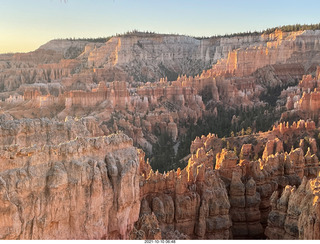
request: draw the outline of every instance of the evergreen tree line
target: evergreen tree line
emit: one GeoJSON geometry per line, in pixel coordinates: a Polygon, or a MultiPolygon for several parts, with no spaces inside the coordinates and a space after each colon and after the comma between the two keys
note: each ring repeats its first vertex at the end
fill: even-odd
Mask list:
{"type": "Polygon", "coordinates": [[[159,136],[158,137],[158,141],[157,143],[153,145],[153,154],[151,159],[150,160],[150,164],[152,168],[155,172],[157,170],[161,173],[169,171],[173,169],[176,169],[175,165],[176,159],[173,147],[174,143],[168,133],[164,133],[159,136]]]}
{"type": "Polygon", "coordinates": [[[171,138],[167,133],[159,135],[158,142],[153,147],[153,154],[150,163],[154,171],[155,169],[162,173],[173,169],[182,168],[186,166],[178,162],[190,153],[191,142],[198,136],[206,135],[210,133],[217,134],[219,138],[234,136],[241,136],[251,134],[260,131],[266,131],[271,129],[275,121],[279,119],[281,114],[280,112],[276,112],[274,106],[267,105],[263,107],[243,108],[242,106],[236,109],[225,109],[221,106],[217,106],[218,116],[207,116],[200,120],[196,125],[192,124],[184,124],[187,128],[187,132],[180,137],[180,142],[176,156],[173,149],[174,143],[171,138]],[[237,117],[236,122],[232,124],[232,119],[234,115],[237,117]]]}
{"type": "Polygon", "coordinates": [[[284,86],[278,85],[274,87],[267,87],[267,91],[261,94],[259,98],[260,100],[265,102],[269,104],[269,105],[273,107],[276,106],[276,103],[283,89],[284,90],[289,86],[284,86]]]}
{"type": "MultiPolygon", "coordinates": [[[[284,32],[300,31],[309,30],[320,30],[320,23],[316,24],[304,24],[286,25],[277,27],[269,28],[265,30],[259,31],[250,31],[234,33],[229,34],[208,36],[203,36],[199,37],[193,36],[193,38],[200,40],[204,39],[217,38],[241,37],[245,36],[252,35],[270,34],[277,30],[280,30],[284,32]]],[[[128,31],[127,32],[106,37],[90,38],[78,38],[72,37],[74,38],[58,39],[59,40],[80,41],[95,42],[106,42],[115,36],[137,36],[144,37],[156,35],[172,35],[170,34],[165,34],[157,33],[153,31],[142,31],[135,29],[134,30],[128,31]]],[[[171,34],[174,35],[181,35],[179,34],[171,34]]]]}
{"type": "Polygon", "coordinates": [[[305,24],[301,25],[301,24],[290,25],[286,25],[278,27],[266,29],[264,32],[265,34],[269,34],[273,33],[277,29],[282,31],[285,32],[303,31],[306,30],[320,30],[320,23],[316,24],[305,24]]]}
{"type": "Polygon", "coordinates": [[[222,38],[237,37],[241,37],[246,36],[253,35],[270,34],[276,31],[276,30],[280,30],[284,32],[304,31],[305,30],[320,30],[320,23],[316,24],[306,24],[300,25],[302,24],[288,25],[281,26],[265,29],[267,30],[257,31],[250,31],[234,33],[221,35],[214,35],[210,37],[203,36],[201,37],[194,37],[195,39],[199,39],[199,40],[203,39],[216,38],[222,38]]]}
{"type": "MultiPolygon", "coordinates": [[[[66,40],[71,41],[84,41],[89,42],[100,43],[109,41],[113,36],[108,36],[110,37],[106,37],[90,38],[74,38],[76,37],[70,38],[66,38],[66,40]]],[[[62,38],[61,40],[63,40],[62,38]]]]}

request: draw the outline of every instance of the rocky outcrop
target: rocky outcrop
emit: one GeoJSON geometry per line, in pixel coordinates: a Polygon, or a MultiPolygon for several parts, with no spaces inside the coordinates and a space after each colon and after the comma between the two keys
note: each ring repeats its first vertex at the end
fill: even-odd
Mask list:
{"type": "Polygon", "coordinates": [[[273,193],[272,198],[271,196],[272,210],[268,217],[268,225],[265,232],[266,236],[270,239],[286,239],[315,240],[320,238],[319,227],[320,229],[319,196],[319,177],[308,181],[305,177],[301,184],[297,189],[291,186],[287,186],[281,195],[277,191],[273,193]]]}
{"type": "Polygon", "coordinates": [[[190,151],[192,153],[196,153],[197,150],[203,147],[206,150],[204,151],[208,151],[213,147],[215,140],[216,142],[217,136],[214,134],[209,133],[207,136],[202,135],[200,140],[199,136],[198,138],[197,136],[194,141],[191,142],[190,151]]]}
{"type": "MultiPolygon", "coordinates": [[[[246,107],[264,105],[259,101],[261,93],[269,86],[284,85],[301,78],[308,66],[308,53],[314,53],[312,60],[314,65],[318,62],[316,53],[318,52],[319,31],[312,31],[285,33],[278,32],[268,35],[251,35],[242,37],[214,38],[200,40],[185,36],[136,33],[114,37],[105,43],[92,43],[81,41],[73,41],[55,40],[28,54],[4,55],[0,64],[0,90],[4,91],[0,96],[5,101],[2,105],[5,111],[11,111],[16,118],[56,117],[63,121],[67,115],[78,117],[90,115],[95,117],[98,126],[103,128],[103,133],[95,135],[111,134],[120,129],[133,138],[135,144],[152,154],[152,144],[157,143],[157,134],[167,132],[175,143],[185,132],[185,127],[195,124],[204,116],[217,116],[217,105],[222,104],[227,107],[246,107]],[[51,54],[51,58],[46,57],[51,54]]],[[[288,99],[288,108],[294,108],[300,98],[298,93],[288,99]]],[[[315,79],[305,76],[300,87],[310,87],[315,79]]],[[[306,107],[311,108],[310,113],[317,109],[316,101],[306,107]]],[[[214,139],[212,138],[206,142],[207,149],[214,139]]]]}
{"type": "Polygon", "coordinates": [[[8,149],[1,152],[1,171],[0,175],[1,189],[1,208],[0,239],[128,239],[134,224],[137,220],[140,206],[139,191],[139,178],[138,173],[139,161],[136,149],[132,145],[132,140],[122,134],[107,137],[85,138],[80,137],[74,140],[54,146],[47,146],[35,148],[12,146],[8,149]]]}
{"type": "Polygon", "coordinates": [[[276,135],[280,134],[281,135],[287,134],[290,135],[298,134],[305,131],[306,132],[315,130],[316,126],[314,121],[310,120],[305,121],[305,120],[300,119],[299,121],[291,123],[293,124],[291,125],[290,126],[288,122],[283,122],[273,126],[272,132],[276,135]]]}
{"type": "MultiPolygon", "coordinates": [[[[290,111],[297,111],[306,117],[316,118],[320,106],[318,92],[320,69],[314,72],[319,60],[320,31],[286,32],[277,31],[269,35],[252,35],[198,40],[187,36],[137,33],[114,37],[105,43],[55,40],[28,54],[2,55],[0,62],[1,111],[10,111],[0,117],[0,216],[0,238],[8,239],[195,239],[264,238],[264,230],[269,222],[265,235],[277,238],[282,235],[288,238],[314,238],[317,220],[308,201],[318,202],[308,193],[303,206],[294,201],[310,190],[301,190],[299,197],[294,197],[302,179],[314,179],[319,171],[316,125],[313,121],[302,120],[297,123],[279,123],[270,131],[246,136],[221,139],[213,134],[196,138],[191,145],[187,168],[161,174],[152,170],[144,152],[133,147],[133,143],[152,155],[152,145],[158,142],[157,135],[167,133],[178,147],[180,137],[204,115],[218,116],[218,104],[227,107],[246,107],[263,105],[260,94],[267,88],[287,85],[302,78],[299,86],[286,89],[280,96],[282,100],[277,102],[279,112],[285,104],[290,111]],[[297,139],[300,148],[289,151],[297,139]],[[121,129],[125,134],[109,135],[121,129]],[[313,217],[307,220],[305,210],[313,217]],[[43,113],[54,120],[45,119],[43,113]],[[306,71],[313,73],[302,77],[306,71]],[[221,149],[226,146],[235,150],[221,149]]],[[[232,123],[237,124],[238,117],[233,116],[232,123]]]]}
{"type": "Polygon", "coordinates": [[[310,75],[305,75],[303,76],[301,81],[300,81],[298,86],[301,88],[302,92],[309,92],[311,91],[318,86],[317,81],[317,79],[311,75],[309,74],[310,75]]]}
{"type": "Polygon", "coordinates": [[[304,75],[297,86],[286,90],[283,94],[286,99],[286,106],[287,112],[283,113],[282,118],[287,119],[285,118],[291,117],[298,116],[302,119],[307,119],[311,118],[315,120],[319,116],[320,100],[320,95],[319,91],[320,83],[319,71],[320,69],[318,65],[316,73],[316,76],[312,75],[315,74],[304,75]]]}
{"type": "Polygon", "coordinates": [[[252,177],[244,185],[241,180],[241,176],[238,172],[233,172],[232,179],[230,185],[229,197],[231,206],[230,213],[231,218],[232,222],[232,230],[233,238],[238,239],[260,239],[263,235],[263,228],[260,222],[261,218],[259,207],[261,201],[260,194],[256,190],[256,184],[252,177]]]}
{"type": "Polygon", "coordinates": [[[110,92],[110,90],[108,93],[108,90],[105,84],[106,83],[101,82],[96,89],[94,89],[90,92],[80,91],[82,90],[75,91],[71,91],[69,92],[64,96],[65,104],[64,104],[67,109],[71,108],[72,106],[89,107],[93,107],[101,103],[106,100],[110,92]]]}
{"type": "Polygon", "coordinates": [[[0,147],[3,148],[7,146],[26,147],[33,147],[31,146],[40,147],[46,145],[57,145],[60,143],[72,140],[78,137],[97,136],[102,136],[104,134],[95,121],[89,118],[83,118],[80,120],[69,117],[63,122],[46,118],[36,119],[25,119],[17,120],[8,114],[0,115],[1,126],[0,129],[1,134],[0,139],[0,147]]]}
{"type": "Polygon", "coordinates": [[[312,31],[298,32],[285,33],[280,31],[275,31],[275,33],[268,35],[262,35],[260,38],[260,42],[256,46],[252,48],[235,50],[229,53],[227,59],[223,59],[213,68],[218,72],[224,72],[233,73],[238,76],[248,76],[259,68],[269,65],[277,63],[288,63],[288,59],[292,56],[295,51],[303,52],[304,47],[300,48],[298,44],[298,40],[303,42],[307,41],[311,37],[310,35],[311,33],[313,39],[315,36],[312,31]]]}
{"type": "MultiPolygon", "coordinates": [[[[267,143],[265,156],[257,161],[239,160],[234,151],[223,149],[216,157],[215,171],[213,169],[214,154],[212,148],[219,139],[211,134],[198,138],[193,145],[203,145],[190,157],[187,168],[161,174],[152,170],[142,150],[136,150],[132,145],[132,140],[123,134],[119,134],[106,137],[80,137],[63,142],[64,138],[50,138],[45,142],[39,140],[39,146],[18,146],[10,142],[1,149],[0,198],[3,207],[0,212],[6,221],[0,222],[1,239],[158,239],[162,238],[191,239],[251,239],[264,238],[263,234],[271,215],[276,216],[274,207],[275,191],[286,194],[282,199],[290,199],[287,184],[298,187],[303,177],[311,178],[317,176],[319,171],[319,164],[316,156],[311,154],[310,148],[305,155],[300,147],[288,153],[283,152],[283,146],[280,140],[272,140],[267,143]],[[61,140],[57,146],[52,145],[61,140]]],[[[90,136],[96,128],[88,117],[82,125],[90,136]]],[[[3,115],[3,123],[15,122],[9,115],[3,115]]],[[[252,144],[245,144],[243,151],[244,155],[252,149],[252,144]]],[[[265,233],[268,236],[274,227],[269,223],[265,233]]],[[[306,123],[295,126],[306,132],[306,123]]],[[[271,234],[286,233],[277,229],[271,234]]],[[[66,123],[74,122],[69,118],[66,123]]]]}
{"type": "MultiPolygon", "coordinates": [[[[79,90],[74,90],[62,92],[61,86],[55,87],[43,84],[41,85],[31,85],[24,87],[24,93],[22,101],[20,103],[21,108],[15,113],[20,117],[28,116],[35,117],[40,113],[47,111],[46,115],[64,120],[67,116],[71,115],[77,117],[91,111],[93,112],[87,117],[95,117],[98,126],[102,128],[105,134],[116,132],[119,128],[132,138],[134,139],[134,143],[150,153],[152,153],[152,146],[156,141],[154,134],[163,133],[167,133],[175,143],[180,135],[179,128],[179,123],[194,123],[201,117],[204,109],[204,105],[201,96],[197,95],[197,91],[191,87],[182,87],[181,83],[177,84],[173,84],[163,81],[156,85],[144,86],[138,88],[132,87],[124,81],[115,81],[109,83],[101,82],[89,91],[79,90]],[[108,121],[113,121],[111,126],[108,121]],[[53,96],[50,92],[57,94],[53,96]],[[136,114],[134,118],[132,114],[136,114]]],[[[7,99],[7,103],[19,103],[15,97],[17,96],[12,96],[7,99]]],[[[100,135],[98,132],[93,136],[103,135],[100,129],[100,135]]]]}
{"type": "Polygon", "coordinates": [[[177,237],[183,239],[186,234],[189,238],[212,239],[229,239],[231,223],[229,212],[230,205],[225,186],[218,174],[208,167],[200,159],[206,157],[199,151],[196,156],[197,160],[190,159],[189,164],[185,169],[181,170],[173,171],[163,174],[155,173],[151,170],[149,174],[142,178],[140,183],[142,204],[141,202],[140,216],[147,214],[154,213],[157,218],[162,234],[162,238],[167,238],[172,237],[172,232],[177,237]],[[177,236],[177,232],[183,234],[177,236]]]}
{"type": "Polygon", "coordinates": [[[213,38],[200,40],[187,36],[138,33],[114,37],[105,43],[96,42],[92,43],[85,41],[54,40],[42,46],[38,50],[25,54],[8,55],[3,57],[6,62],[1,62],[0,89],[7,91],[14,90],[23,84],[32,84],[38,82],[49,83],[55,81],[61,82],[69,89],[79,83],[88,88],[94,83],[102,81],[110,81],[118,80],[131,82],[136,81],[142,82],[157,81],[165,77],[174,80],[181,74],[193,77],[184,80],[192,83],[199,91],[208,86],[215,101],[223,100],[235,103],[240,100],[249,105],[252,94],[258,94],[259,87],[255,83],[256,77],[259,82],[269,82],[274,79],[280,85],[282,79],[286,82],[294,77],[301,78],[307,68],[312,65],[319,62],[317,55],[309,56],[310,52],[317,53],[319,49],[317,43],[319,39],[319,31],[314,31],[310,31],[284,33],[280,31],[268,35],[251,35],[240,37],[213,38]],[[271,67],[271,73],[266,69],[259,74],[252,75],[255,71],[267,67],[271,67]],[[276,78],[265,77],[267,73],[276,78]],[[202,70],[213,66],[210,70],[202,70]]]}
{"type": "Polygon", "coordinates": [[[253,150],[252,144],[243,144],[241,148],[240,156],[243,157],[240,159],[250,159],[252,156],[253,151],[252,148],[253,150]]]}
{"type": "MultiPolygon", "coordinates": [[[[232,222],[232,230],[233,238],[238,239],[247,238],[263,238],[265,229],[267,225],[268,215],[271,211],[270,198],[273,192],[277,190],[281,192],[285,189],[286,185],[299,186],[301,181],[304,176],[310,179],[316,177],[319,170],[319,165],[317,156],[311,153],[311,148],[305,154],[302,148],[293,149],[290,153],[284,152],[284,146],[282,140],[291,140],[288,135],[304,135],[308,134],[313,135],[315,126],[313,121],[300,121],[290,126],[287,124],[281,124],[275,127],[271,132],[258,135],[259,141],[262,136],[270,139],[265,142],[264,152],[262,158],[257,161],[251,161],[249,155],[256,149],[250,144],[243,144],[239,159],[234,151],[223,149],[216,154],[215,167],[221,178],[225,183],[228,193],[230,205],[230,215],[232,222]]],[[[204,158],[201,160],[204,162],[213,160],[212,154],[218,149],[222,139],[216,138],[212,141],[207,149],[204,144],[211,136],[207,137],[203,136],[202,138],[196,138],[191,147],[192,153],[190,160],[196,163],[194,150],[198,152],[203,151],[204,158]]],[[[315,140],[310,139],[305,143],[310,143],[316,152],[315,140]]],[[[259,142],[255,147],[261,147],[259,142]]],[[[229,142],[235,138],[228,138],[229,142]]]]}
{"type": "Polygon", "coordinates": [[[238,158],[236,154],[232,151],[226,149],[222,149],[221,153],[218,153],[216,156],[216,162],[215,169],[219,170],[222,177],[226,178],[227,179],[232,179],[232,177],[233,173],[237,166],[238,158]]]}
{"type": "Polygon", "coordinates": [[[265,159],[270,155],[278,153],[283,152],[283,145],[282,141],[281,141],[277,138],[274,140],[269,140],[266,144],[262,157],[262,159],[265,159]]]}
{"type": "MultiPolygon", "coordinates": [[[[158,221],[154,213],[150,213],[152,214],[145,214],[141,217],[139,219],[136,223],[134,228],[131,234],[130,235],[130,239],[133,240],[160,240],[162,239],[161,234],[161,230],[160,230],[158,221]]],[[[172,239],[176,239],[174,238],[169,238],[172,239]]]]}
{"type": "Polygon", "coordinates": [[[299,99],[298,109],[309,112],[316,112],[319,110],[320,106],[320,94],[318,90],[316,89],[310,93],[303,93],[303,94],[300,100],[299,99]]]}
{"type": "Polygon", "coordinates": [[[120,67],[124,69],[130,74],[135,76],[140,81],[156,79],[167,76],[170,72],[174,74],[183,73],[195,74],[201,71],[202,67],[210,65],[215,51],[210,42],[197,40],[188,36],[147,34],[134,33],[130,35],[111,38],[105,45],[90,51],[88,58],[88,64],[97,67],[101,66],[108,67],[112,65],[120,67]],[[183,59],[190,57],[192,61],[190,64],[183,59]],[[133,65],[128,66],[129,62],[133,65]]]}
{"type": "Polygon", "coordinates": [[[129,62],[134,65],[124,68],[127,72],[135,74],[140,79],[151,79],[156,76],[161,77],[167,76],[168,71],[190,75],[195,75],[204,67],[209,66],[215,63],[213,70],[219,74],[224,73],[234,74],[238,76],[248,76],[259,68],[277,63],[296,63],[295,55],[299,54],[303,58],[308,62],[307,50],[319,51],[316,46],[312,46],[313,43],[317,43],[319,36],[319,31],[309,31],[285,33],[277,30],[276,32],[269,35],[250,35],[242,37],[216,38],[198,40],[185,36],[163,35],[157,35],[138,33],[134,33],[128,36],[114,37],[105,45],[90,51],[88,60],[90,65],[100,66],[103,65],[106,67],[112,65],[123,67],[129,62]],[[190,63],[183,62],[187,56],[191,60],[190,63]],[[153,61],[153,65],[149,64],[153,61]]]}

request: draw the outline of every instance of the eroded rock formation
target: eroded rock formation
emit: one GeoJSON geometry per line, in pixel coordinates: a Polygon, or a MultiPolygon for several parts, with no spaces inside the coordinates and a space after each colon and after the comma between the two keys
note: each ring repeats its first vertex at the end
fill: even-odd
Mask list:
{"type": "MultiPolygon", "coordinates": [[[[320,69],[314,70],[319,63],[320,31],[283,32],[277,31],[269,35],[252,35],[240,37],[199,39],[175,35],[134,34],[114,37],[105,43],[90,43],[86,41],[52,41],[33,52],[25,54],[1,55],[0,66],[1,115],[0,120],[0,239],[232,239],[283,238],[294,239],[319,239],[318,177],[319,167],[316,123],[307,119],[319,117],[320,100],[319,95],[320,69]],[[204,116],[218,116],[218,104],[229,108],[265,106],[260,97],[267,88],[292,84],[301,79],[300,84],[283,91],[277,104],[278,111],[286,106],[288,116],[296,113],[305,119],[291,125],[287,122],[277,123],[271,131],[221,140],[214,134],[198,137],[191,143],[188,167],[163,173],[153,171],[143,151],[133,147],[133,143],[151,154],[158,135],[167,133],[176,144],[190,125],[195,125],[204,116]],[[123,130],[128,136],[116,131],[123,130]]],[[[238,118],[234,115],[231,122],[236,125],[238,118]]]]}
{"type": "MultiPolygon", "coordinates": [[[[281,235],[290,238],[316,238],[317,211],[313,224],[309,221],[306,229],[298,235],[296,230],[301,228],[299,216],[293,218],[291,212],[286,212],[290,207],[280,207],[287,204],[295,209],[295,203],[290,203],[295,187],[299,187],[297,192],[308,192],[306,185],[307,178],[311,179],[317,176],[319,171],[319,163],[316,155],[312,155],[310,148],[305,155],[301,147],[288,153],[284,151],[280,140],[272,140],[266,143],[264,158],[254,161],[238,158],[233,151],[223,149],[216,157],[215,169],[213,169],[214,154],[209,145],[213,146],[219,139],[212,135],[196,139],[200,147],[191,156],[187,167],[182,170],[172,171],[162,174],[153,171],[148,162],[144,161],[145,153],[141,150],[136,150],[132,145],[133,141],[123,134],[119,134],[106,137],[80,137],[63,142],[63,136],[59,145],[55,146],[57,139],[50,139],[45,143],[39,140],[39,146],[18,146],[7,139],[1,150],[2,169],[0,174],[1,194],[1,213],[4,221],[0,221],[1,239],[156,239],[165,238],[188,239],[249,239],[264,238],[264,233],[270,238],[277,238],[281,235]],[[275,205],[277,198],[276,192],[283,193],[281,206],[275,205]],[[275,223],[279,218],[287,219],[288,224],[275,223]]],[[[302,206],[310,206],[310,193],[307,195],[302,206]]],[[[313,195],[318,183],[311,180],[313,195]]],[[[14,121],[8,115],[2,122],[6,123],[14,121]]],[[[306,130],[305,124],[299,123],[299,128],[306,130]]],[[[29,133],[24,136],[33,138],[35,134],[29,133]]],[[[80,128],[86,128],[83,123],[80,128]]],[[[64,126],[62,130],[69,130],[64,126]]],[[[85,132],[90,135],[90,131],[85,132]]]]}
{"type": "Polygon", "coordinates": [[[0,179],[1,185],[1,216],[0,239],[127,239],[134,224],[137,220],[140,206],[139,185],[139,161],[136,149],[132,145],[132,140],[122,134],[106,137],[80,138],[54,146],[50,145],[36,148],[11,146],[9,150],[2,150],[0,179]]]}
{"type": "MultiPolygon", "coordinates": [[[[171,171],[165,174],[154,173],[151,169],[149,175],[142,176],[140,184],[142,204],[141,202],[140,219],[147,214],[154,213],[157,218],[162,234],[162,238],[169,238],[174,232],[182,233],[190,238],[213,239],[229,239],[231,232],[230,233],[231,221],[229,215],[230,204],[228,198],[226,189],[222,180],[220,179],[218,174],[204,164],[198,160],[194,163],[191,159],[189,164],[184,170],[171,171]]],[[[205,156],[199,152],[196,156],[197,160],[205,156]]],[[[183,236],[178,237],[184,239],[183,236]]]]}
{"type": "MultiPolygon", "coordinates": [[[[230,215],[232,222],[232,233],[234,239],[263,238],[265,229],[267,225],[268,216],[271,210],[271,205],[270,198],[275,190],[281,192],[289,185],[298,187],[304,176],[311,179],[317,176],[319,169],[319,164],[317,156],[311,153],[310,147],[305,154],[302,148],[293,149],[290,153],[284,152],[284,147],[282,141],[278,138],[266,141],[264,151],[262,158],[257,161],[250,161],[246,156],[248,152],[254,150],[251,144],[244,144],[242,152],[244,159],[239,159],[236,154],[232,151],[224,149],[216,155],[215,168],[225,183],[228,194],[230,205],[230,215]]],[[[268,136],[272,139],[274,135],[286,135],[289,130],[291,135],[309,131],[314,131],[314,123],[310,122],[299,121],[292,126],[284,125],[279,125],[272,130],[268,136]]],[[[191,152],[197,151],[197,155],[201,150],[203,157],[202,161],[207,162],[205,158],[209,159],[213,149],[220,145],[218,138],[211,142],[211,147],[205,147],[205,143],[213,137],[209,134],[208,137],[196,138],[191,147],[191,152]]],[[[194,153],[189,160],[196,162],[194,153]]],[[[213,160],[211,159],[209,165],[213,165],[213,160]]],[[[285,137],[287,141],[290,138],[285,137]]]]}
{"type": "Polygon", "coordinates": [[[308,181],[305,176],[301,184],[298,188],[290,186],[287,186],[281,195],[276,190],[271,197],[272,209],[268,218],[268,225],[265,232],[266,236],[270,239],[285,239],[316,240],[320,238],[319,231],[320,226],[319,199],[319,175],[318,177],[308,181]]]}
{"type": "Polygon", "coordinates": [[[261,223],[261,215],[259,210],[259,206],[261,201],[260,194],[256,190],[256,184],[252,177],[244,185],[241,180],[241,175],[235,171],[232,176],[232,179],[230,185],[230,206],[231,204],[230,214],[232,221],[232,228],[233,238],[238,239],[238,238],[242,239],[261,238],[263,231],[261,223]]]}

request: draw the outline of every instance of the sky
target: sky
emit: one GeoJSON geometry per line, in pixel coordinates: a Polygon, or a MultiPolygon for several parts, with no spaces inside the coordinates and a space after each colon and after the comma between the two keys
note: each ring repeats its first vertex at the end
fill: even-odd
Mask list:
{"type": "Polygon", "coordinates": [[[130,31],[135,29],[143,31],[153,31],[159,33],[184,34],[194,36],[207,36],[229,34],[237,32],[256,31],[278,26],[290,24],[311,24],[320,23],[320,0],[314,0],[208,0],[65,0],[0,0],[0,53],[19,52],[25,52],[32,51],[52,39],[61,38],[105,37],[130,31]]]}

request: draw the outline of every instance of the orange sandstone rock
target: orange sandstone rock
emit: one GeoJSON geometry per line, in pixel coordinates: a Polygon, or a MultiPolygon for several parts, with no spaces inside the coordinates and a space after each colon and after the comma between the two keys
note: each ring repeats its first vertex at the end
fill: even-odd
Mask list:
{"type": "Polygon", "coordinates": [[[320,238],[319,229],[320,218],[319,205],[319,177],[308,181],[305,177],[301,184],[297,189],[291,186],[287,186],[280,197],[278,192],[273,193],[271,200],[273,202],[271,211],[268,218],[268,225],[265,231],[266,236],[270,239],[299,239],[305,240],[318,239],[320,238]]]}
{"type": "Polygon", "coordinates": [[[62,143],[56,146],[50,145],[35,148],[19,147],[12,148],[10,154],[1,152],[1,160],[10,170],[2,169],[0,174],[1,192],[1,213],[4,221],[0,221],[0,239],[127,239],[137,220],[140,206],[139,189],[139,178],[138,173],[139,161],[136,150],[132,145],[132,140],[123,134],[106,137],[85,138],[79,137],[75,140],[62,143]]]}

